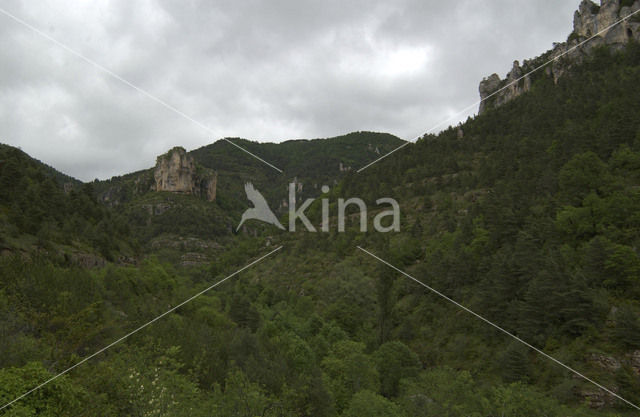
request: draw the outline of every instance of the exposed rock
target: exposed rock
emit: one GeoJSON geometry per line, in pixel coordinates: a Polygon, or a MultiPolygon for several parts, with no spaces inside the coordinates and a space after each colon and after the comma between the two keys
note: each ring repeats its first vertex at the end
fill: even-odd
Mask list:
{"type": "Polygon", "coordinates": [[[339,164],[339,171],[342,172],[347,172],[351,170],[351,167],[349,166],[345,166],[341,161],[339,164]]]}
{"type": "Polygon", "coordinates": [[[117,263],[121,265],[129,265],[134,266],[138,264],[138,262],[135,258],[124,255],[120,255],[119,257],[118,255],[117,263]]]}
{"type": "Polygon", "coordinates": [[[215,174],[208,180],[206,184],[206,193],[205,198],[206,196],[207,201],[213,201],[216,199],[217,185],[217,173],[213,173],[215,174]]]}
{"type": "Polygon", "coordinates": [[[600,7],[589,0],[583,0],[574,15],[573,26],[573,31],[566,42],[556,43],[550,52],[532,60],[525,60],[522,67],[515,61],[512,69],[503,81],[496,73],[482,80],[479,86],[479,92],[482,100],[479,109],[479,114],[484,113],[488,108],[501,106],[528,91],[531,86],[530,76],[522,76],[553,59],[552,63],[545,68],[545,73],[553,78],[556,83],[571,67],[584,61],[595,47],[606,45],[613,50],[619,49],[632,39],[640,40],[640,21],[632,17],[605,31],[604,30],[621,19],[640,9],[640,0],[636,0],[632,6],[621,7],[620,0],[601,0],[600,7]],[[597,36],[585,43],[580,44],[595,35],[597,36]]]}
{"type": "Polygon", "coordinates": [[[639,377],[640,375],[640,350],[636,350],[628,355],[629,361],[630,366],[639,377]]]}
{"type": "MultiPolygon", "coordinates": [[[[578,390],[578,395],[583,398],[585,403],[591,408],[598,409],[614,404],[617,401],[615,396],[607,392],[589,385],[583,385],[581,389],[578,390]]],[[[608,374],[613,374],[621,368],[621,362],[615,358],[597,353],[588,355],[587,360],[591,363],[607,371],[608,374]]],[[[614,385],[607,386],[616,394],[619,388],[614,385]]],[[[573,375],[573,379],[580,380],[582,379],[577,375],[573,375]]]]}
{"type": "Polygon", "coordinates": [[[189,194],[193,193],[195,185],[193,179],[195,171],[195,164],[192,158],[187,155],[184,148],[176,147],[171,150],[166,154],[158,157],[156,167],[154,173],[154,177],[156,184],[156,191],[180,192],[189,194]]]}
{"type": "Polygon", "coordinates": [[[156,238],[151,243],[151,247],[155,250],[162,248],[169,248],[187,251],[215,249],[220,249],[221,247],[217,242],[190,237],[165,236],[165,237],[156,238]]]}
{"type": "Polygon", "coordinates": [[[105,259],[96,255],[91,254],[87,253],[75,252],[68,255],[68,259],[71,264],[85,268],[103,268],[106,264],[105,259]]]}
{"type": "Polygon", "coordinates": [[[480,83],[479,91],[483,100],[480,105],[481,114],[485,109],[488,102],[484,100],[492,95],[496,97],[493,101],[495,107],[502,105],[525,92],[529,91],[531,86],[531,80],[529,76],[523,76],[525,73],[520,65],[519,61],[515,60],[512,69],[507,75],[504,81],[496,74],[494,74],[480,83]]]}
{"type": "Polygon", "coordinates": [[[120,198],[115,197],[120,191],[120,189],[116,187],[111,187],[99,195],[98,194],[98,198],[102,203],[112,207],[119,205],[121,202],[120,198]]]}
{"type": "Polygon", "coordinates": [[[165,154],[158,157],[154,172],[155,190],[196,195],[197,196],[204,196],[208,201],[212,201],[216,199],[217,173],[215,172],[196,167],[193,157],[187,154],[184,148],[180,147],[175,147],[165,154]]]}
{"type": "Polygon", "coordinates": [[[593,363],[599,367],[611,372],[615,372],[620,369],[621,363],[616,359],[612,357],[601,354],[594,353],[589,356],[588,360],[593,363]]]}
{"type": "MultiPolygon", "coordinates": [[[[589,407],[595,409],[599,409],[612,404],[616,403],[616,398],[609,393],[599,389],[595,388],[594,389],[588,388],[590,389],[584,389],[580,391],[580,396],[585,399],[589,407]]],[[[614,388],[614,392],[616,391],[614,388]]]]}
{"type": "MultiPolygon", "coordinates": [[[[590,0],[583,0],[578,9],[574,15],[574,34],[581,38],[588,38],[595,35],[614,24],[619,20],[640,9],[640,2],[636,2],[630,7],[621,7],[621,0],[601,0],[600,8],[590,0]]],[[[626,43],[633,34],[634,27],[637,28],[638,23],[631,21],[625,21],[600,35],[606,44],[621,44],[626,43]],[[629,27],[632,31],[631,36],[626,33],[629,27]]]]}
{"type": "Polygon", "coordinates": [[[161,215],[173,207],[171,203],[165,202],[167,203],[145,204],[141,205],[141,207],[147,211],[150,216],[159,215],[161,215]]]}
{"type": "Polygon", "coordinates": [[[181,256],[181,266],[198,266],[208,264],[209,260],[207,256],[203,254],[199,253],[186,253],[181,256]]]}
{"type": "Polygon", "coordinates": [[[130,201],[135,195],[142,195],[150,191],[155,190],[155,182],[152,170],[147,170],[140,173],[137,173],[133,182],[132,187],[122,184],[122,177],[113,177],[110,181],[118,185],[113,185],[107,188],[98,194],[98,200],[104,204],[111,207],[115,207],[127,201],[130,201]]]}
{"type": "Polygon", "coordinates": [[[376,154],[380,154],[380,150],[379,150],[378,146],[376,146],[374,147],[370,142],[367,147],[367,150],[370,152],[375,152],[376,154]]]}
{"type": "Polygon", "coordinates": [[[485,78],[480,82],[479,87],[479,92],[482,100],[479,109],[479,113],[482,114],[485,110],[487,105],[487,101],[484,101],[487,99],[495,92],[499,89],[502,81],[497,73],[495,73],[490,76],[485,78]]]}

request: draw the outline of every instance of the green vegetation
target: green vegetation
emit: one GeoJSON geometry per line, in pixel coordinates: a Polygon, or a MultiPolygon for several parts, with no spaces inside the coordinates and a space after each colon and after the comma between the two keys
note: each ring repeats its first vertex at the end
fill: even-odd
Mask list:
{"type": "Polygon", "coordinates": [[[133,250],[126,242],[135,242],[130,239],[128,220],[119,217],[96,202],[94,189],[91,183],[82,184],[52,170],[19,150],[5,145],[0,145],[0,218],[0,242],[5,248],[29,252],[34,248],[68,260],[70,255],[69,246],[96,253],[109,260],[113,260],[116,253],[129,253],[133,250]]]}
{"type": "MultiPolygon", "coordinates": [[[[464,138],[458,139],[457,127],[423,139],[362,172],[338,172],[339,161],[356,168],[374,158],[368,143],[390,150],[399,142],[389,136],[361,132],[333,140],[262,145],[250,142],[241,143],[288,172],[285,176],[246,158],[228,144],[218,143],[192,152],[199,165],[219,172],[219,199],[213,204],[192,196],[148,192],[149,171],[75,187],[67,194],[52,173],[14,148],[1,147],[0,232],[3,254],[0,261],[0,401],[2,405],[282,244],[284,249],[23,399],[0,415],[173,416],[630,416],[636,411],[355,249],[358,244],[635,403],[640,403],[640,380],[634,356],[640,351],[640,121],[640,46],[634,43],[614,55],[604,48],[557,83],[542,74],[534,80],[531,92],[463,124],[464,138]],[[332,184],[331,198],[360,196],[372,205],[381,196],[394,196],[402,206],[402,233],[285,233],[254,224],[246,233],[231,233],[246,205],[241,184],[250,179],[274,202],[286,197],[285,183],[295,174],[307,184],[332,184]],[[91,269],[71,257],[80,252],[103,257],[107,264],[91,269]],[[98,205],[96,196],[118,196],[98,205]],[[202,254],[204,262],[185,262],[202,254]]],[[[320,193],[310,186],[305,195],[315,197],[320,193]]]]}

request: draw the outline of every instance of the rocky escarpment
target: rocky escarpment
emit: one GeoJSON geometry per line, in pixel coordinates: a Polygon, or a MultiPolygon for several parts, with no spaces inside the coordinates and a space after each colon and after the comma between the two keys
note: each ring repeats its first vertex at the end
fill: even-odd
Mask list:
{"type": "Polygon", "coordinates": [[[104,204],[113,207],[129,201],[136,197],[155,191],[164,191],[194,195],[212,201],[216,200],[217,186],[217,172],[196,164],[192,156],[181,147],[175,147],[165,154],[157,157],[156,166],[153,168],[137,172],[120,177],[114,177],[101,183],[96,183],[98,200],[104,204]]]}
{"type": "Polygon", "coordinates": [[[177,147],[172,149],[167,153],[158,157],[155,169],[154,168],[155,191],[164,191],[196,195],[205,197],[208,201],[212,201],[216,199],[217,177],[217,173],[213,171],[196,166],[193,157],[187,154],[184,148],[177,147]]]}
{"type": "Polygon", "coordinates": [[[490,108],[499,107],[526,92],[531,88],[531,75],[523,76],[549,61],[554,61],[544,68],[544,72],[556,82],[573,66],[583,62],[590,54],[594,48],[605,45],[617,50],[632,39],[640,42],[640,12],[629,16],[640,9],[640,0],[601,0],[600,6],[589,0],[583,0],[574,15],[573,30],[566,42],[555,44],[552,50],[539,57],[524,61],[522,67],[517,60],[504,80],[495,73],[480,82],[479,91],[481,99],[479,115],[490,108]],[[608,29],[612,25],[625,17],[629,18],[608,29]],[[586,42],[584,41],[596,35],[598,36],[586,42]]]}

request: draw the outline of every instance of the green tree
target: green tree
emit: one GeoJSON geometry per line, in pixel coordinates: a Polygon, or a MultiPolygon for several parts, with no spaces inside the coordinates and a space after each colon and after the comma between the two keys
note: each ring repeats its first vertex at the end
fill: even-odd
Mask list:
{"type": "Polygon", "coordinates": [[[417,417],[484,417],[483,411],[487,406],[487,401],[476,387],[473,379],[467,371],[458,372],[449,368],[436,368],[421,372],[417,377],[401,380],[400,397],[400,402],[409,415],[417,417]]]}
{"type": "Polygon", "coordinates": [[[576,155],[568,162],[563,166],[558,175],[560,190],[568,201],[572,203],[580,202],[587,195],[592,192],[597,192],[608,183],[608,173],[606,164],[593,152],[590,151],[585,153],[576,155]]]}
{"type": "Polygon", "coordinates": [[[277,412],[282,409],[277,402],[271,401],[263,390],[259,385],[252,383],[240,369],[235,369],[230,371],[226,378],[224,388],[219,386],[215,388],[213,401],[214,407],[213,416],[228,417],[245,417],[268,416],[278,416],[277,412]]]}
{"type": "Polygon", "coordinates": [[[394,341],[382,344],[373,355],[380,378],[381,388],[380,390],[381,394],[387,397],[397,397],[399,390],[399,384],[401,379],[415,376],[422,367],[416,354],[400,341],[394,341]]]}
{"type": "Polygon", "coordinates": [[[322,368],[329,379],[328,384],[335,399],[338,411],[344,409],[353,395],[362,390],[369,390],[373,392],[378,392],[379,388],[379,376],[372,358],[364,352],[365,348],[364,344],[351,341],[340,341],[333,346],[329,355],[322,360],[322,368]]]}
{"type": "Polygon", "coordinates": [[[508,383],[520,381],[527,382],[529,375],[528,364],[529,366],[528,357],[528,349],[518,342],[512,341],[508,346],[502,356],[501,364],[502,364],[501,368],[503,379],[508,383]]]}
{"type": "Polygon", "coordinates": [[[343,417],[360,417],[364,416],[371,417],[404,417],[406,415],[400,407],[387,399],[368,390],[364,390],[355,394],[351,400],[348,407],[341,415],[343,417]]]}
{"type": "Polygon", "coordinates": [[[626,349],[640,349],[640,316],[630,305],[626,304],[619,307],[615,315],[615,321],[614,336],[617,342],[626,349]]]}
{"type": "MultiPolygon", "coordinates": [[[[88,392],[81,387],[76,385],[66,376],[62,376],[9,406],[6,410],[13,416],[22,417],[38,416],[49,417],[61,416],[66,417],[81,415],[100,415],[89,413],[88,404],[99,399],[92,399],[88,392]]],[[[4,405],[51,378],[53,374],[47,371],[41,364],[33,362],[19,368],[7,368],[0,370],[0,403],[4,405]]]]}
{"type": "Polygon", "coordinates": [[[554,400],[541,394],[536,390],[521,383],[515,383],[507,386],[500,386],[491,390],[490,397],[490,404],[487,411],[488,415],[497,415],[507,417],[519,417],[523,416],[532,417],[553,417],[565,415],[566,411],[554,400]]]}

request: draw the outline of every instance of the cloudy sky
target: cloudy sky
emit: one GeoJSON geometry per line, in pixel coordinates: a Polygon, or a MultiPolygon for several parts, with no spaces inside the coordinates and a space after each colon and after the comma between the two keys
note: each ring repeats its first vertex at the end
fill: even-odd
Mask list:
{"type": "Polygon", "coordinates": [[[410,140],[478,100],[478,81],[494,72],[504,76],[515,59],[531,58],[551,48],[553,41],[563,41],[571,31],[573,14],[580,0],[476,0],[310,1],[302,0],[238,1],[162,0],[32,1],[4,0],[0,4],[0,142],[17,146],[36,158],[82,180],[102,179],[152,166],[157,155],[178,144],[190,150],[224,137],[242,137],[254,140],[279,142],[286,139],[329,137],[358,130],[385,131],[410,140]],[[199,123],[190,120],[170,110],[7,16],[4,10],[168,104],[199,123]]]}

